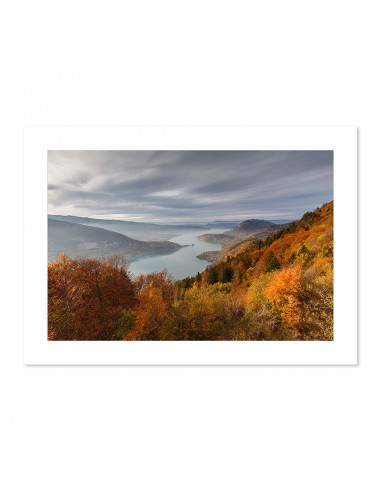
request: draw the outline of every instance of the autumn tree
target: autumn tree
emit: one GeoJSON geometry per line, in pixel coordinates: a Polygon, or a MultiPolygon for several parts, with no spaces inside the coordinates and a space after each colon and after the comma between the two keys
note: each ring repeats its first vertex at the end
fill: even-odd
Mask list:
{"type": "Polygon", "coordinates": [[[138,303],[134,313],[136,318],[136,323],[134,329],[123,339],[128,340],[167,340],[172,338],[173,324],[172,318],[165,301],[163,297],[163,289],[160,287],[155,287],[152,280],[148,285],[144,285],[137,295],[138,303]]]}
{"type": "Polygon", "coordinates": [[[164,300],[168,303],[172,301],[174,296],[175,288],[175,282],[172,276],[165,270],[158,272],[152,272],[148,274],[144,275],[138,275],[134,282],[135,291],[137,293],[152,283],[152,286],[159,289],[161,292],[164,300]]]}
{"type": "Polygon", "coordinates": [[[296,256],[297,260],[304,266],[310,265],[315,255],[314,254],[304,243],[300,248],[296,256]]]}
{"type": "Polygon", "coordinates": [[[76,334],[73,321],[76,306],[81,298],[81,293],[72,284],[72,272],[75,267],[75,262],[64,254],[60,254],[57,261],[48,264],[48,340],[69,340],[74,338],[76,334]]]}
{"type": "Polygon", "coordinates": [[[131,309],[124,309],[121,314],[111,338],[113,340],[122,340],[126,339],[133,330],[135,326],[136,322],[136,317],[134,311],[131,309]]]}
{"type": "Polygon", "coordinates": [[[87,258],[71,259],[64,255],[60,255],[57,261],[48,264],[48,337],[52,340],[107,340],[111,339],[124,310],[133,306],[134,302],[132,282],[129,277],[125,260],[121,257],[112,257],[102,260],[87,258]]]}
{"type": "Polygon", "coordinates": [[[333,265],[328,258],[324,257],[317,260],[313,266],[303,273],[302,280],[301,306],[303,319],[303,338],[309,340],[333,340],[333,265]]]}
{"type": "Polygon", "coordinates": [[[301,311],[301,303],[299,297],[301,293],[301,273],[299,269],[295,267],[289,267],[275,273],[271,280],[265,289],[265,294],[268,300],[271,304],[274,312],[285,324],[293,329],[296,338],[300,338],[301,334],[299,330],[299,326],[302,320],[301,311]]]}
{"type": "Polygon", "coordinates": [[[199,286],[195,284],[185,292],[184,299],[182,303],[182,319],[184,320],[183,339],[190,340],[208,340],[227,339],[224,330],[229,314],[229,307],[227,302],[228,296],[227,291],[221,286],[226,284],[217,283],[213,285],[203,285],[199,286]]]}

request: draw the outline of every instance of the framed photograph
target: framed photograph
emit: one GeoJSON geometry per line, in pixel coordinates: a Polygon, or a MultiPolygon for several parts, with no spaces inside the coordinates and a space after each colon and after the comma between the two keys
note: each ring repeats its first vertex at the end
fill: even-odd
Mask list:
{"type": "Polygon", "coordinates": [[[163,364],[236,365],[357,364],[357,129],[349,127],[70,127],[26,128],[24,143],[24,364],[163,364]]]}

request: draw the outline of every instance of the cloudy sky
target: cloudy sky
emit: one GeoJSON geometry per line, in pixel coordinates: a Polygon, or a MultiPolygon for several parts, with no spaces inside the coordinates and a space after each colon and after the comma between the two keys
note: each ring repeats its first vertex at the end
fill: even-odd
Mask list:
{"type": "Polygon", "coordinates": [[[72,215],[158,222],[185,221],[204,221],[229,219],[244,220],[248,218],[281,219],[297,219],[304,213],[333,199],[333,152],[329,151],[57,151],[48,151],[48,210],[50,214],[72,215]]]}

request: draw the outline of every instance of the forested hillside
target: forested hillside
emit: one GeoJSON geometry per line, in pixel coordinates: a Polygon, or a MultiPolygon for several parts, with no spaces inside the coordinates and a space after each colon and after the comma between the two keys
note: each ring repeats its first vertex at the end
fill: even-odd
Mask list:
{"type": "Polygon", "coordinates": [[[243,242],[221,252],[222,261],[209,267],[197,276],[176,281],[164,272],[157,272],[132,279],[123,260],[114,257],[107,260],[81,259],[73,260],[63,255],[56,261],[49,264],[49,340],[333,340],[333,202],[330,202],[264,239],[243,242]]]}

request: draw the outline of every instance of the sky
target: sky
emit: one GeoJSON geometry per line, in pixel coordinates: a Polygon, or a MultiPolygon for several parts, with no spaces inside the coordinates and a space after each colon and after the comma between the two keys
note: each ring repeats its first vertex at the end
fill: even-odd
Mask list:
{"type": "Polygon", "coordinates": [[[307,211],[312,210],[333,199],[333,151],[70,151],[50,150],[48,154],[48,214],[84,216],[88,217],[121,219],[148,222],[208,221],[215,220],[245,220],[250,218],[271,219],[298,219],[307,211]]]}

